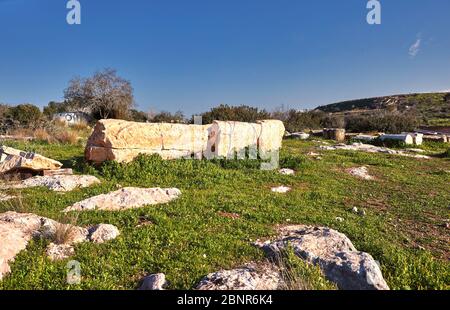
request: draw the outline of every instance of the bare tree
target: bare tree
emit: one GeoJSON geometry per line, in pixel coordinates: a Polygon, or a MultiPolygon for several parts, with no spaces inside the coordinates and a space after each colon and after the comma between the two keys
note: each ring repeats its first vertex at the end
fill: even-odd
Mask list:
{"type": "Polygon", "coordinates": [[[90,78],[83,78],[77,77],[71,80],[68,87],[64,90],[64,97],[71,106],[85,112],[91,113],[94,117],[102,119],[111,118],[118,118],[123,119],[127,117],[129,111],[134,105],[133,89],[130,82],[118,76],[116,70],[112,69],[105,69],[105,70],[97,72],[90,78]]]}

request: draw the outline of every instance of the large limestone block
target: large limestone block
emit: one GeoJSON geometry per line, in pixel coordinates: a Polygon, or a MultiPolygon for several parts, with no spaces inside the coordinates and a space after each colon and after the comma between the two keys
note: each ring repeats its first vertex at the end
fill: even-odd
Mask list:
{"type": "Polygon", "coordinates": [[[248,148],[253,154],[256,159],[256,154],[258,142],[261,132],[261,125],[259,124],[230,121],[214,121],[210,130],[208,144],[208,151],[207,158],[214,156],[215,157],[233,158],[237,152],[238,158],[243,158],[245,155],[245,149],[248,148]]]}
{"type": "Polygon", "coordinates": [[[276,120],[263,120],[258,122],[261,126],[261,132],[258,141],[258,146],[260,153],[264,154],[272,152],[280,149],[282,145],[282,140],[285,132],[285,128],[283,122],[276,120]]]}
{"type": "Polygon", "coordinates": [[[62,163],[35,153],[26,152],[9,147],[5,146],[0,146],[0,174],[10,172],[8,171],[19,169],[28,169],[36,171],[49,170],[54,170],[58,169],[62,167],[62,163]]]}
{"type": "Polygon", "coordinates": [[[107,119],[105,120],[99,120],[95,126],[93,133],[90,137],[87,144],[88,146],[92,146],[108,148],[134,148],[158,150],[162,150],[162,133],[160,124],[152,123],[143,123],[112,119],[107,119]]]}
{"type": "Polygon", "coordinates": [[[208,130],[211,125],[194,125],[178,124],[162,123],[158,124],[160,128],[162,136],[163,150],[174,150],[189,151],[192,153],[199,151],[205,150],[208,137],[208,130]]]}

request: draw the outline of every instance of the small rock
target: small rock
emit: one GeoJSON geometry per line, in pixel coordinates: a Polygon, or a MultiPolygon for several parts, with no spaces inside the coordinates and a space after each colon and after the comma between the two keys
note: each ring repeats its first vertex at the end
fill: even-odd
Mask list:
{"type": "Polygon", "coordinates": [[[46,253],[50,260],[55,261],[59,260],[63,260],[75,254],[75,251],[73,246],[69,244],[59,244],[51,243],[47,246],[46,253]]]}
{"type": "Polygon", "coordinates": [[[366,215],[366,211],[364,210],[359,210],[358,214],[362,216],[365,216],[366,215]]]}
{"type": "Polygon", "coordinates": [[[165,274],[161,273],[156,273],[158,274],[152,274],[148,276],[147,276],[143,279],[142,284],[139,289],[140,290],[164,290],[166,286],[167,287],[168,283],[166,280],[165,274]]]}
{"type": "Polygon", "coordinates": [[[339,222],[343,222],[344,220],[344,218],[340,217],[336,217],[335,220],[339,222]]]}
{"type": "Polygon", "coordinates": [[[295,171],[291,169],[285,168],[281,169],[279,171],[280,174],[285,175],[294,175],[295,173],[295,171]]]}
{"type": "Polygon", "coordinates": [[[120,235],[120,233],[117,227],[113,225],[109,224],[101,224],[93,226],[89,230],[89,238],[92,242],[97,243],[103,243],[107,241],[112,240],[116,238],[120,235]]]}
{"type": "Polygon", "coordinates": [[[271,188],[271,191],[277,193],[286,193],[290,191],[292,189],[289,187],[284,186],[281,186],[277,187],[271,188]]]}
{"type": "Polygon", "coordinates": [[[368,168],[364,166],[363,167],[351,168],[346,170],[348,173],[359,178],[366,180],[373,180],[374,178],[373,176],[369,175],[368,168]]]}
{"type": "Polygon", "coordinates": [[[353,207],[352,210],[352,212],[357,213],[358,213],[358,208],[357,207],[353,207]]]}

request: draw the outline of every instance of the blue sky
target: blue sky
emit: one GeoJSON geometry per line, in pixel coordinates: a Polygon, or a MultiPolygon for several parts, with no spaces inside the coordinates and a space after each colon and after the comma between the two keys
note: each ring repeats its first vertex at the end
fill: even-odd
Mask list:
{"type": "Polygon", "coordinates": [[[206,110],[221,103],[233,105],[245,104],[270,109],[280,106],[303,109],[347,99],[401,93],[450,90],[450,0],[382,0],[382,24],[374,26],[366,24],[366,0],[130,0],[81,0],[82,25],[70,25],[66,23],[66,0],[0,0],[0,102],[15,104],[29,102],[42,106],[53,100],[62,100],[63,91],[72,76],[87,76],[104,67],[116,68],[121,76],[130,80],[135,90],[136,102],[140,110],[182,110],[188,115],[206,110]]]}

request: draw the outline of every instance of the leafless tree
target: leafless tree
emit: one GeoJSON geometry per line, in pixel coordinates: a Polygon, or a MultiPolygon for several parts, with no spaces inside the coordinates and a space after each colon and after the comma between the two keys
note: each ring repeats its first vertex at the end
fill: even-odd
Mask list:
{"type": "Polygon", "coordinates": [[[116,70],[112,69],[105,69],[105,70],[97,72],[90,78],[82,78],[78,77],[74,78],[69,82],[69,86],[64,90],[64,96],[67,102],[73,107],[85,112],[91,113],[95,117],[102,119],[111,118],[118,118],[123,119],[127,117],[129,111],[134,105],[133,89],[130,82],[118,76],[116,70]]]}

